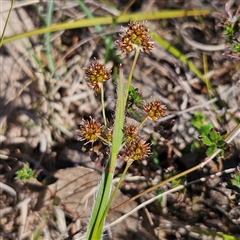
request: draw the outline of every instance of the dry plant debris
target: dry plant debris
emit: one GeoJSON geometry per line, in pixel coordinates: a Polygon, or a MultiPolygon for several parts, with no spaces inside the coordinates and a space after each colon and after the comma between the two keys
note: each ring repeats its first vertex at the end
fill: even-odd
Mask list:
{"type": "MultiPolygon", "coordinates": [[[[104,146],[79,143],[76,130],[82,118],[89,120],[89,114],[101,120],[101,105],[98,95],[92,92],[85,77],[85,68],[94,58],[103,59],[105,51],[103,41],[96,37],[96,30],[92,27],[57,32],[51,35],[51,43],[56,70],[54,77],[47,67],[47,57],[42,36],[36,36],[11,42],[2,46],[0,55],[1,69],[1,77],[0,81],[1,95],[0,108],[1,112],[0,181],[0,239],[30,239],[40,228],[42,235],[37,239],[77,239],[86,226],[92,203],[86,196],[94,196],[94,190],[98,180],[98,171],[102,169],[104,146]],[[24,185],[17,180],[15,173],[23,166],[23,162],[28,162],[35,171],[41,169],[39,180],[52,176],[59,179],[48,190],[36,181],[24,185]],[[88,150],[92,150],[91,157],[88,150]],[[78,196],[73,195],[79,191],[78,196]]],[[[205,84],[200,80],[184,65],[180,61],[156,44],[151,54],[142,56],[135,70],[134,77],[135,86],[146,101],[158,99],[169,108],[163,122],[157,121],[144,127],[143,135],[152,134],[152,145],[157,153],[158,163],[154,163],[152,154],[144,161],[133,164],[118,196],[119,204],[132,196],[177,172],[187,169],[204,159],[204,152],[190,152],[189,147],[198,134],[190,122],[196,110],[202,112],[215,128],[230,131],[240,119],[240,89],[235,86],[240,77],[239,60],[222,57],[224,40],[220,29],[216,27],[218,19],[211,15],[202,20],[198,17],[146,22],[147,26],[179,49],[200,69],[204,71],[203,58],[207,58],[207,68],[205,74],[216,94],[211,99],[205,84]]],[[[210,179],[205,183],[198,183],[178,193],[172,193],[160,203],[156,201],[114,228],[109,228],[105,235],[120,239],[204,239],[203,234],[220,232],[240,238],[240,206],[232,191],[224,186],[230,177],[229,173],[222,176],[210,179]]],[[[41,17],[46,17],[47,2],[16,1],[5,37],[38,28],[42,23],[41,17]]],[[[136,1],[128,11],[132,12],[144,12],[165,9],[210,8],[223,13],[225,1],[204,1],[136,1]]],[[[240,135],[234,142],[234,154],[227,160],[218,159],[203,171],[188,175],[188,181],[194,180],[217,171],[235,167],[240,164],[240,135]]],[[[86,18],[76,1],[55,1],[53,23],[68,20],[86,18]]],[[[89,1],[88,6],[94,15],[101,16],[118,13],[116,9],[104,3],[89,1]]],[[[108,80],[105,104],[108,117],[112,117],[116,97],[115,84],[108,80]]],[[[137,203],[132,203],[124,207],[123,212],[109,215],[108,222],[115,221],[119,216],[135,207],[137,203]]],[[[132,55],[123,57],[124,74],[128,72],[132,55]]],[[[4,23],[9,5],[9,1],[3,1],[1,16],[4,23]]],[[[139,199],[140,203],[156,195],[156,191],[139,199]]],[[[121,174],[123,162],[120,158],[116,170],[121,174]]],[[[124,9],[124,2],[115,0],[118,9],[124,9]]],[[[116,65],[116,59],[110,59],[108,63],[110,69],[116,65]]],[[[170,189],[172,185],[166,185],[164,190],[170,189]]],[[[109,31],[105,25],[103,31],[109,31]]],[[[134,122],[129,115],[129,122],[134,122]]],[[[116,28],[122,33],[120,26],[116,28]]],[[[113,38],[118,35],[114,33],[113,38]]]]}

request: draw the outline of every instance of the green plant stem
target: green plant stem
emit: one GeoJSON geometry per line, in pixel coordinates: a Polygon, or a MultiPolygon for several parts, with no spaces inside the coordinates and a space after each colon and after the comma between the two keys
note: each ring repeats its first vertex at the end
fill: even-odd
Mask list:
{"type": "MultiPolygon", "coordinates": [[[[204,77],[205,81],[204,82],[206,86],[208,93],[209,98],[212,99],[213,99],[214,94],[216,97],[217,93],[216,90],[213,89],[211,85],[211,83],[208,77],[204,77]]],[[[203,54],[203,62],[204,76],[207,76],[208,71],[208,67],[207,56],[204,52],[203,54]]],[[[221,124],[223,121],[223,120],[220,116],[219,114],[216,114],[218,120],[221,124]]],[[[215,103],[213,103],[211,104],[214,110],[217,110],[217,107],[215,103]]]]}
{"type": "MultiPolygon", "coordinates": [[[[213,95],[213,90],[210,82],[208,77],[206,77],[204,79],[205,81],[204,82],[206,85],[208,92],[208,94],[210,98],[211,100],[213,95]]],[[[207,57],[207,56],[204,52],[202,56],[203,58],[203,63],[204,75],[206,76],[206,75],[208,72],[207,57]]]]}
{"type": "Polygon", "coordinates": [[[11,3],[9,11],[5,22],[2,34],[0,41],[0,48],[2,46],[3,42],[6,29],[10,16],[10,15],[12,11],[15,0],[11,0],[11,3]]]}
{"type": "Polygon", "coordinates": [[[135,55],[134,58],[131,69],[129,74],[126,88],[125,93],[125,99],[124,106],[126,107],[127,102],[129,93],[129,91],[131,83],[134,70],[135,69],[138,57],[139,57],[140,49],[139,47],[136,47],[135,55]]]}
{"type": "MultiPolygon", "coordinates": [[[[89,19],[94,19],[94,15],[90,12],[88,8],[82,0],[77,0],[78,3],[81,8],[86,15],[89,19]]],[[[95,25],[96,30],[100,33],[104,32],[103,31],[102,27],[99,25],[95,25]]],[[[103,38],[106,38],[104,35],[103,38]]]]}
{"type": "MultiPolygon", "coordinates": [[[[88,240],[95,239],[92,236],[94,229],[95,229],[99,226],[96,226],[96,220],[98,216],[100,209],[101,208],[103,203],[102,204],[103,195],[105,190],[106,180],[106,172],[104,171],[102,175],[102,176],[98,192],[94,206],[91,216],[91,218],[88,227],[86,238],[86,240],[88,240]]],[[[96,239],[98,239],[97,237],[96,239]]]]}
{"type": "Polygon", "coordinates": [[[118,93],[116,108],[115,123],[113,132],[113,136],[110,159],[108,165],[105,170],[100,184],[100,189],[96,201],[93,212],[91,216],[90,224],[88,228],[86,239],[89,240],[93,239],[96,240],[101,239],[102,235],[103,227],[108,209],[107,206],[109,199],[112,183],[113,176],[115,169],[115,165],[118,154],[122,143],[123,133],[122,129],[123,129],[125,107],[124,106],[124,91],[123,74],[123,70],[120,64],[119,70],[118,93]]]}
{"type": "Polygon", "coordinates": [[[140,128],[142,128],[142,127],[148,119],[148,117],[145,117],[144,119],[137,128],[138,131],[140,128]]]}
{"type": "MultiPolygon", "coordinates": [[[[109,56],[110,50],[112,45],[112,41],[113,37],[111,36],[104,36],[106,35],[102,36],[103,39],[105,43],[106,48],[105,46],[104,62],[106,63],[109,56]]],[[[79,5],[86,14],[88,18],[92,19],[96,18],[95,17],[90,11],[87,6],[86,6],[82,0],[78,0],[76,1],[80,4],[79,5]]],[[[102,29],[101,25],[95,25],[95,27],[98,32],[98,33],[102,33],[103,31],[103,27],[102,29]]],[[[116,21],[114,24],[115,27],[116,23],[116,21]]]]}
{"type": "Polygon", "coordinates": [[[109,146],[111,146],[111,143],[109,142],[104,138],[100,136],[98,138],[109,146]]]}
{"type": "MultiPolygon", "coordinates": [[[[45,35],[45,39],[46,53],[47,57],[48,67],[51,73],[53,73],[55,68],[53,59],[52,55],[51,46],[50,32],[47,32],[45,35]]],[[[48,2],[48,7],[47,11],[46,24],[47,27],[51,26],[52,22],[52,18],[54,3],[55,0],[53,0],[48,2]]]]}
{"type": "Polygon", "coordinates": [[[104,91],[103,84],[101,84],[101,89],[100,87],[101,91],[101,100],[102,108],[102,112],[104,123],[105,127],[107,123],[106,118],[105,110],[104,101],[104,91]]]}
{"type": "Polygon", "coordinates": [[[112,149],[109,167],[107,174],[106,188],[105,189],[102,202],[103,202],[104,207],[101,207],[99,213],[96,223],[97,228],[93,232],[92,239],[98,239],[98,237],[101,237],[104,221],[106,217],[106,214],[108,210],[107,208],[107,204],[109,200],[109,195],[110,193],[113,176],[113,174],[115,170],[115,165],[119,150],[122,143],[123,132],[122,132],[124,120],[124,108],[125,110],[124,101],[124,94],[123,73],[122,66],[120,66],[119,71],[118,97],[117,102],[116,111],[115,124],[114,128],[113,137],[112,149]]]}
{"type": "Polygon", "coordinates": [[[102,218],[99,218],[100,224],[97,220],[95,225],[100,226],[96,235],[95,236],[93,231],[93,238],[91,239],[101,239],[96,237],[102,236],[101,235],[102,230],[104,226],[104,222],[108,211],[115,196],[117,191],[125,176],[128,169],[131,165],[133,162],[133,160],[129,160],[123,172],[121,177],[116,186],[110,198],[109,199],[108,204],[106,206],[105,210],[102,214],[102,218]],[[101,232],[100,231],[101,229],[101,232]]]}
{"type": "Polygon", "coordinates": [[[107,213],[108,209],[109,209],[114,198],[118,189],[119,189],[119,187],[121,184],[125,176],[127,171],[133,162],[135,160],[130,159],[127,163],[123,172],[113,192],[110,198],[107,206],[106,209],[105,216],[107,213]]]}

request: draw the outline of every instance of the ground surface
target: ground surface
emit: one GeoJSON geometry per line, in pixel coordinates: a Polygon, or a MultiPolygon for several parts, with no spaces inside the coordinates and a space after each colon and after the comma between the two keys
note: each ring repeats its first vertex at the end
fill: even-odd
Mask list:
{"type": "MultiPolygon", "coordinates": [[[[84,77],[84,68],[95,58],[103,62],[105,51],[104,41],[96,36],[98,31],[93,27],[89,27],[51,33],[52,56],[55,67],[52,75],[47,59],[45,40],[44,36],[39,35],[10,42],[1,47],[1,98],[0,107],[1,145],[0,178],[1,182],[0,209],[0,239],[32,239],[33,235],[38,239],[79,239],[86,227],[93,204],[92,200],[96,193],[96,186],[100,179],[102,155],[100,149],[95,158],[89,153],[90,144],[85,145],[78,141],[77,129],[83,118],[96,117],[102,121],[100,98],[91,91],[84,77]],[[39,181],[55,176],[58,180],[47,189],[37,181],[25,184],[17,180],[15,174],[27,161],[33,169],[39,170],[39,181]],[[61,199],[61,204],[54,205],[53,200],[61,199]]],[[[117,206],[129,198],[167,178],[200,163],[206,156],[206,149],[191,150],[193,141],[198,139],[198,131],[190,124],[195,112],[199,111],[206,116],[206,123],[212,122],[216,129],[230,131],[240,122],[240,89],[235,85],[240,77],[240,61],[222,56],[224,49],[224,39],[221,29],[217,26],[220,21],[214,14],[206,16],[190,17],[147,22],[146,26],[177,48],[198,68],[205,73],[214,91],[212,96],[204,83],[181,61],[157,44],[150,54],[141,53],[133,77],[133,84],[147,101],[158,99],[168,107],[167,116],[154,124],[148,123],[143,127],[142,135],[151,142],[154,154],[144,161],[133,163],[113,205],[117,206]],[[217,45],[219,50],[214,50],[217,45]]],[[[159,201],[154,202],[137,211],[126,219],[107,229],[104,238],[113,239],[240,239],[240,209],[238,196],[228,187],[234,174],[224,174],[205,182],[193,184],[185,189],[171,194],[159,201]],[[227,234],[233,238],[228,238],[222,234],[227,234]]],[[[16,1],[5,37],[43,27],[48,7],[45,1],[16,1]]],[[[211,9],[224,14],[224,1],[136,1],[127,12],[151,12],[170,9],[211,9]]],[[[190,182],[217,172],[236,167],[240,164],[240,139],[238,135],[232,143],[232,154],[229,158],[215,159],[214,163],[181,179],[190,182]]],[[[53,23],[86,18],[77,1],[55,1],[53,19],[53,23]]],[[[104,1],[86,1],[87,6],[95,16],[119,15],[118,11],[127,8],[128,1],[115,1],[113,7],[104,1]]],[[[105,108],[110,122],[114,118],[116,94],[116,82],[106,82],[105,108]]],[[[157,194],[155,190],[108,215],[107,224],[112,223],[124,214],[157,194]]],[[[126,78],[129,74],[133,55],[118,57],[112,50],[107,63],[113,74],[121,60],[126,78]]],[[[1,1],[1,18],[4,23],[10,5],[9,1],[1,1]]],[[[107,26],[103,26],[103,32],[112,31],[114,42],[118,37],[117,32],[122,32],[120,24],[110,31],[107,26]]],[[[116,171],[116,182],[123,169],[124,163],[120,158],[116,171]]],[[[180,180],[165,185],[159,192],[168,190],[180,184],[180,180]]],[[[128,115],[128,122],[136,122],[128,115]]]]}

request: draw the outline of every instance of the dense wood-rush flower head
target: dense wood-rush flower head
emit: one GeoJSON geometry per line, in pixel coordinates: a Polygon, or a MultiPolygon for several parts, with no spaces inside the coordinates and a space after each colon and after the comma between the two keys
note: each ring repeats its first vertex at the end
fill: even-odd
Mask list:
{"type": "Polygon", "coordinates": [[[137,128],[136,126],[132,125],[126,125],[124,128],[125,142],[129,142],[138,137],[137,128]]]}
{"type": "Polygon", "coordinates": [[[101,134],[102,130],[100,129],[102,128],[101,123],[95,118],[91,118],[90,116],[90,121],[86,120],[82,120],[84,121],[83,124],[80,125],[79,130],[78,130],[81,135],[81,138],[78,140],[86,140],[88,142],[94,142],[98,139],[101,134]]]}
{"type": "Polygon", "coordinates": [[[134,160],[142,160],[149,156],[150,152],[150,145],[143,140],[138,138],[134,139],[133,140],[126,143],[121,154],[125,161],[134,160]]]}
{"type": "Polygon", "coordinates": [[[125,32],[124,34],[120,34],[120,40],[117,40],[115,43],[122,53],[128,53],[133,51],[136,46],[137,46],[144,52],[149,53],[150,49],[151,51],[154,46],[154,42],[151,39],[151,37],[147,28],[142,24],[138,22],[131,21],[128,28],[125,32]]]}
{"type": "Polygon", "coordinates": [[[111,77],[111,71],[107,69],[106,69],[104,65],[100,63],[95,59],[85,70],[86,77],[85,78],[88,83],[88,86],[92,88],[95,92],[98,92],[100,89],[100,84],[102,84],[102,82],[109,80],[111,77]]]}
{"type": "Polygon", "coordinates": [[[156,102],[151,102],[147,104],[144,106],[144,110],[147,114],[149,119],[153,120],[154,121],[155,121],[164,116],[165,116],[165,110],[167,109],[166,105],[161,105],[161,102],[159,101],[154,101],[156,102]]]}
{"type": "Polygon", "coordinates": [[[112,142],[113,132],[113,128],[114,127],[110,126],[110,124],[106,124],[108,125],[102,127],[102,134],[104,138],[105,139],[109,142],[112,142]]]}

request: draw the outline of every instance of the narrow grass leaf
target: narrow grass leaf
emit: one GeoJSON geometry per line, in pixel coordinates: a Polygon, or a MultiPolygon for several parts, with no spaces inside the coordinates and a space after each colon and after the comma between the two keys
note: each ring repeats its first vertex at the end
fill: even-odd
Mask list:
{"type": "Polygon", "coordinates": [[[80,28],[88,27],[98,25],[118,23],[125,23],[131,20],[143,21],[144,20],[149,20],[164,19],[175,18],[191,16],[206,15],[213,11],[206,9],[201,10],[179,10],[163,11],[144,13],[141,12],[135,13],[122,14],[120,17],[111,16],[99,17],[92,19],[83,19],[77,20],[73,22],[66,22],[52,25],[52,26],[42,28],[20,34],[15,35],[4,39],[2,44],[9,42],[22,38],[42,34],[49,32],[53,32],[61,30],[80,28]]]}
{"type": "MultiPolygon", "coordinates": [[[[51,73],[53,73],[55,68],[53,59],[51,47],[51,43],[50,32],[47,32],[45,35],[45,40],[46,52],[48,67],[51,73]]],[[[49,1],[47,7],[46,25],[48,27],[52,25],[52,19],[54,3],[54,0],[53,1],[49,1]]],[[[53,76],[56,78],[56,75],[53,76]]]]}

